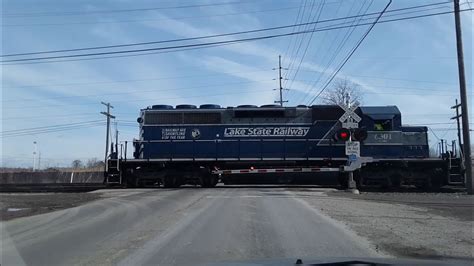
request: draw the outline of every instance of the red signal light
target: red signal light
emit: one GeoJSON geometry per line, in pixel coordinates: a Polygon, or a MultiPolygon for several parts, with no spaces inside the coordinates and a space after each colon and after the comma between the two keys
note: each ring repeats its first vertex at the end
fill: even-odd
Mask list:
{"type": "Polygon", "coordinates": [[[349,129],[343,128],[342,128],[338,130],[335,136],[335,139],[339,141],[348,141],[350,137],[351,133],[349,129]]]}

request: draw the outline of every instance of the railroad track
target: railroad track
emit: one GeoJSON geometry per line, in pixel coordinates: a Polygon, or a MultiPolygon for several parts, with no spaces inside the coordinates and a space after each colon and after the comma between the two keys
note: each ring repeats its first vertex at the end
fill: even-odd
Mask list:
{"type": "Polygon", "coordinates": [[[104,188],[107,187],[101,183],[42,183],[40,184],[0,184],[0,192],[86,192],[104,188]]]}

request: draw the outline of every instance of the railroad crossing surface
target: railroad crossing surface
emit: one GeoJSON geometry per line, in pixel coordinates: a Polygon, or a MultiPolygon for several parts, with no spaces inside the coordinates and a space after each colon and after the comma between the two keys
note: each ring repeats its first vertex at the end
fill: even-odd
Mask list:
{"type": "Polygon", "coordinates": [[[333,189],[312,187],[246,186],[235,187],[163,189],[101,190],[88,193],[99,193],[102,198],[77,207],[1,222],[2,237],[1,258],[2,265],[186,265],[202,263],[270,258],[373,257],[410,256],[410,246],[418,246],[419,255],[448,254],[455,257],[465,257],[470,251],[471,244],[455,241],[468,237],[463,231],[470,228],[472,221],[445,217],[438,213],[422,213],[422,209],[405,205],[373,202],[353,199],[333,189]],[[449,223],[454,230],[445,227],[449,223]],[[428,227],[431,233],[424,232],[428,227]]]}

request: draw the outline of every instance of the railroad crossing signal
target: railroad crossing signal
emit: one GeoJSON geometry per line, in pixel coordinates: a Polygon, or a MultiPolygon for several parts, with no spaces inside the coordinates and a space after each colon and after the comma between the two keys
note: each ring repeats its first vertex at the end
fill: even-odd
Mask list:
{"type": "Polygon", "coordinates": [[[358,122],[362,121],[361,120],[361,117],[357,115],[354,111],[356,110],[359,105],[359,102],[355,102],[355,103],[351,105],[339,104],[339,105],[345,112],[339,119],[339,120],[342,124],[343,129],[344,128],[358,128],[358,122]]]}
{"type": "Polygon", "coordinates": [[[341,128],[339,129],[338,129],[333,137],[334,141],[342,141],[346,142],[350,140],[354,141],[358,141],[362,142],[367,139],[368,135],[367,129],[363,128],[359,128],[351,129],[345,128],[341,128]]]}

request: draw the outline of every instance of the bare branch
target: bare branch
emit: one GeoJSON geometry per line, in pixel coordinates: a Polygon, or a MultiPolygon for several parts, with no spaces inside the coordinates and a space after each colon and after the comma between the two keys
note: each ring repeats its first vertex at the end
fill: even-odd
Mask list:
{"type": "Polygon", "coordinates": [[[325,92],[321,98],[322,99],[322,103],[330,105],[334,105],[343,104],[348,101],[352,104],[356,102],[362,102],[362,96],[359,85],[346,79],[342,79],[337,81],[333,87],[325,92]]]}

